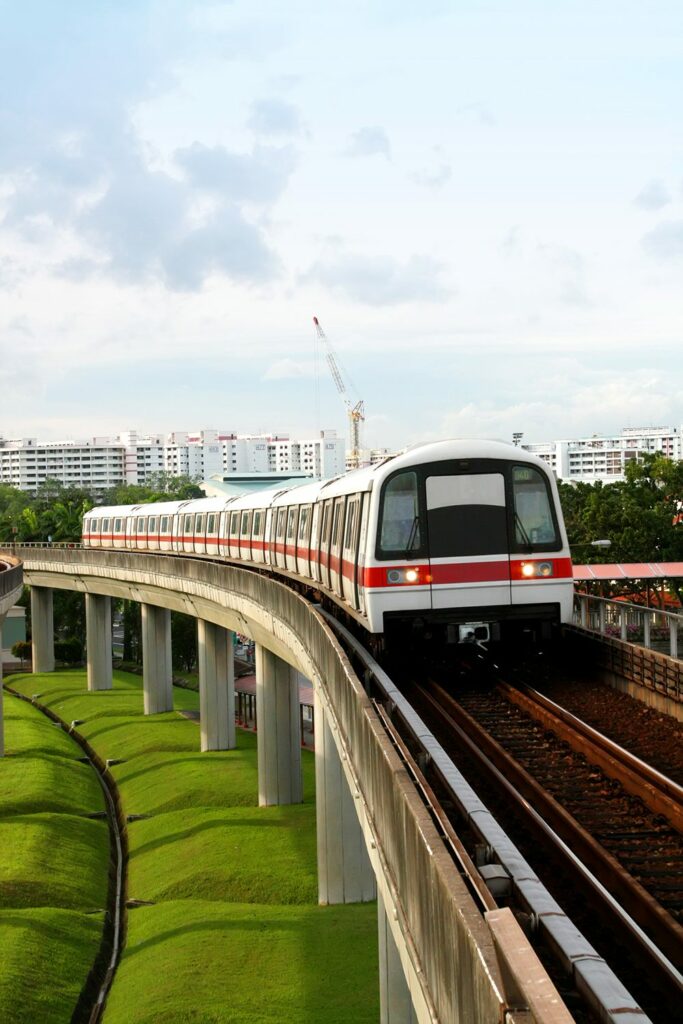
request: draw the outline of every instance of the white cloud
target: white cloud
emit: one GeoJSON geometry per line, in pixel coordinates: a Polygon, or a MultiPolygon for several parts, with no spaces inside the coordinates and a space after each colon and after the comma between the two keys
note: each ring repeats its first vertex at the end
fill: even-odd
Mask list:
{"type": "Polygon", "coordinates": [[[263,375],[263,379],[270,380],[280,380],[302,378],[307,378],[316,376],[316,370],[313,362],[299,361],[288,358],[284,358],[271,363],[263,375]]]}
{"type": "Polygon", "coordinates": [[[664,261],[674,260],[683,257],[683,220],[662,223],[643,236],[642,245],[646,252],[658,259],[664,261]]]}
{"type": "Polygon", "coordinates": [[[385,256],[372,257],[351,253],[323,258],[315,263],[308,272],[305,279],[317,282],[358,302],[373,306],[387,306],[425,302],[430,303],[441,302],[454,292],[442,282],[447,269],[445,265],[429,256],[413,255],[404,262],[385,256]]]}
{"type": "Polygon", "coordinates": [[[634,204],[645,210],[657,210],[667,205],[671,202],[671,195],[668,189],[662,181],[654,180],[648,183],[638,194],[633,200],[634,204]]]}
{"type": "Polygon", "coordinates": [[[353,134],[346,150],[346,155],[352,157],[364,157],[378,155],[384,156],[387,160],[391,159],[391,145],[385,129],[379,126],[367,126],[360,129],[353,134]]]}

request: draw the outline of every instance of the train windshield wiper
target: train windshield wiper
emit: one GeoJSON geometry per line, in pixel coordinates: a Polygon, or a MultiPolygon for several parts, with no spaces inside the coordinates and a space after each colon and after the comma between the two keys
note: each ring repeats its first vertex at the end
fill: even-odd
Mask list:
{"type": "Polygon", "coordinates": [[[413,521],[410,534],[404,552],[404,556],[406,556],[412,551],[416,537],[419,525],[419,515],[416,515],[413,521]]]}
{"type": "Polygon", "coordinates": [[[533,550],[533,544],[516,509],[514,515],[515,524],[518,532],[521,536],[524,543],[528,548],[529,552],[533,550]]]}

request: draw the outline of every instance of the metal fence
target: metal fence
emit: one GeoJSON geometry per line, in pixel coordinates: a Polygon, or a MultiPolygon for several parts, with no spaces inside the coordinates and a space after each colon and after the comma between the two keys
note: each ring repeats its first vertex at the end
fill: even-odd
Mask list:
{"type": "Polygon", "coordinates": [[[668,612],[663,610],[585,594],[576,594],[574,623],[608,638],[616,639],[668,654],[673,658],[678,658],[683,638],[683,614],[668,612]]]}

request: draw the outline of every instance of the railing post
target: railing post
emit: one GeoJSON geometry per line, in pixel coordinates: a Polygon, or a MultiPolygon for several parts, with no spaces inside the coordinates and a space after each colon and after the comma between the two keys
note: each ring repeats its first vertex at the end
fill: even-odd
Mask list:
{"type": "Polygon", "coordinates": [[[580,623],[583,629],[588,629],[588,599],[587,595],[580,595],[579,599],[580,603],[580,623]]]}
{"type": "Polygon", "coordinates": [[[627,610],[624,606],[620,610],[620,636],[622,641],[627,641],[627,610]]]}
{"type": "Polygon", "coordinates": [[[643,613],[643,643],[644,647],[649,648],[651,647],[651,634],[652,614],[648,611],[643,613]]]}
{"type": "Polygon", "coordinates": [[[676,616],[671,616],[669,621],[670,637],[670,656],[673,658],[678,658],[678,620],[676,616]]]}
{"type": "Polygon", "coordinates": [[[606,621],[606,607],[603,601],[601,599],[598,606],[599,612],[599,630],[601,635],[605,635],[606,621]]]}

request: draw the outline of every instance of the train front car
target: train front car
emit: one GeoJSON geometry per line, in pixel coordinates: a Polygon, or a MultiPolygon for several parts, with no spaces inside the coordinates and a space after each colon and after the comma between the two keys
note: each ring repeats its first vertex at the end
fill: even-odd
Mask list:
{"type": "Polygon", "coordinates": [[[546,639],[557,625],[571,620],[573,601],[572,565],[555,480],[544,462],[514,446],[492,441],[444,441],[415,448],[383,465],[375,480],[373,498],[374,523],[370,522],[369,537],[375,537],[374,550],[367,551],[365,577],[372,632],[383,632],[390,647],[411,628],[417,640],[435,638],[447,643],[506,641],[523,634],[546,639]]]}

